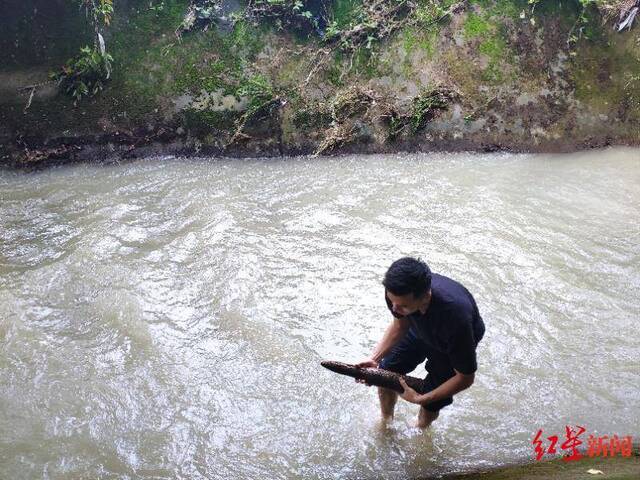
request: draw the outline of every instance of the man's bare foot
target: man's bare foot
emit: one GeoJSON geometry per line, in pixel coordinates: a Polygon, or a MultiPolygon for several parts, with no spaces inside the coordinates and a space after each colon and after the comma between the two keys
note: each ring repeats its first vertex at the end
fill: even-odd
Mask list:
{"type": "Polygon", "coordinates": [[[420,429],[423,430],[427,430],[431,425],[431,423],[425,424],[424,423],[420,421],[416,421],[416,422],[414,425],[415,427],[420,429]]]}
{"type": "Polygon", "coordinates": [[[391,427],[391,426],[393,422],[393,416],[381,416],[377,424],[380,429],[384,430],[391,427]]]}

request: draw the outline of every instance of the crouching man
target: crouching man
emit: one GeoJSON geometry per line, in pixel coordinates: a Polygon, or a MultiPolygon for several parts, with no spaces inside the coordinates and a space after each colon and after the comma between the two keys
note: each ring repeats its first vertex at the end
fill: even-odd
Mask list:
{"type": "MultiPolygon", "coordinates": [[[[420,405],[417,426],[426,429],[438,416],[440,409],[453,403],[453,395],[472,386],[477,368],[476,347],[486,330],[474,298],[463,285],[443,275],[432,273],[426,263],[419,259],[406,257],[393,262],[387,271],[383,281],[386,303],[394,318],[368,360],[355,364],[360,367],[378,367],[402,374],[408,374],[426,359],[425,368],[427,372],[421,391],[413,390],[401,380],[404,391],[400,396],[407,401],[420,405]]],[[[378,390],[383,421],[392,420],[398,394],[394,391],[379,386],[378,390]]],[[[356,382],[365,383],[363,379],[356,382]]]]}

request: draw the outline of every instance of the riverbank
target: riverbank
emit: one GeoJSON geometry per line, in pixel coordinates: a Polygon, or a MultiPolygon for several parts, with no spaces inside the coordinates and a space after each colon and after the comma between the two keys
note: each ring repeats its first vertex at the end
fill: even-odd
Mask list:
{"type": "Polygon", "coordinates": [[[300,31],[269,18],[240,18],[228,32],[215,27],[175,35],[189,5],[188,0],[166,0],[162,8],[131,0],[120,7],[106,36],[107,48],[114,58],[112,76],[98,95],[73,102],[47,80],[48,72],[65,61],[64,55],[86,41],[81,30],[59,38],[70,44],[44,61],[34,60],[30,51],[4,60],[0,75],[0,165],[30,167],[87,160],[122,159],[157,154],[218,155],[248,157],[307,154],[382,153],[401,151],[490,151],[565,152],[610,145],[640,146],[640,28],[618,32],[592,8],[584,12],[579,2],[540,1],[534,8],[525,0],[471,0],[458,2],[422,0],[407,7],[412,11],[393,17],[393,28],[383,29],[380,21],[367,42],[352,40],[368,13],[363,2],[338,0],[332,4],[336,35],[351,39],[347,45],[300,31]],[[21,85],[40,85],[17,93],[21,85]]]}
{"type": "MultiPolygon", "coordinates": [[[[5,148],[5,155],[0,158],[0,168],[28,171],[69,164],[87,162],[101,164],[121,163],[142,158],[159,156],[194,157],[261,158],[307,156],[315,155],[313,145],[297,146],[255,142],[223,148],[212,145],[201,144],[188,139],[179,138],[164,130],[157,132],[131,132],[73,138],[61,137],[42,142],[22,143],[18,146],[5,148]]],[[[365,143],[354,143],[336,148],[331,152],[324,155],[410,153],[425,152],[448,152],[453,153],[468,152],[489,153],[498,151],[516,153],[567,153],[612,147],[640,147],[640,141],[631,140],[621,144],[612,143],[613,139],[608,137],[592,138],[581,140],[563,139],[543,144],[513,143],[499,143],[487,141],[481,138],[475,140],[463,139],[454,140],[444,139],[429,141],[406,141],[388,145],[365,143]]]]}
{"type": "Polygon", "coordinates": [[[636,445],[633,457],[623,457],[619,456],[607,458],[600,457],[592,458],[584,457],[578,461],[566,462],[560,459],[523,464],[510,465],[487,471],[479,471],[442,477],[447,480],[471,480],[475,479],[490,480],[581,480],[585,479],[604,480],[637,480],[640,476],[640,456],[636,445]],[[589,469],[602,472],[603,473],[589,473],[589,469]]]}

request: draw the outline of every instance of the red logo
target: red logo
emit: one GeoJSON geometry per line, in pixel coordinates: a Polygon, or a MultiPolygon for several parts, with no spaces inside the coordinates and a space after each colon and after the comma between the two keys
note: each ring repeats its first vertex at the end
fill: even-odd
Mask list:
{"type": "MultiPolygon", "coordinates": [[[[630,457],[632,454],[632,436],[626,436],[619,438],[617,434],[610,437],[607,435],[597,437],[590,434],[587,441],[587,445],[586,456],[591,457],[603,456],[604,457],[612,457],[619,454],[623,457],[630,457]]],[[[579,451],[579,447],[584,443],[579,437],[587,430],[581,426],[570,427],[566,425],[564,440],[558,447],[567,454],[563,456],[563,461],[573,461],[581,459],[585,456],[579,451]]],[[[545,454],[554,454],[558,453],[557,446],[560,440],[558,435],[554,435],[546,436],[543,441],[543,430],[539,429],[532,442],[534,446],[534,451],[537,461],[541,460],[545,454]]]]}

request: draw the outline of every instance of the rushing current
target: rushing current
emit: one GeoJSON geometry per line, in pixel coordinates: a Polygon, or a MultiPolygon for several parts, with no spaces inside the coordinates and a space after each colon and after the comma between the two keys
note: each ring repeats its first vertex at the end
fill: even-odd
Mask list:
{"type": "MultiPolygon", "coordinates": [[[[538,430],[564,438],[566,426],[583,426],[585,446],[589,435],[640,435],[640,149],[612,149],[567,155],[461,154],[405,154],[319,158],[233,159],[157,157],[120,165],[73,165],[34,173],[0,172],[0,479],[173,479],[416,478],[534,460],[533,438],[538,430]],[[404,255],[420,256],[436,271],[460,281],[474,294],[487,329],[479,348],[476,381],[424,432],[414,427],[418,406],[399,400],[393,424],[382,429],[376,390],[321,368],[320,360],[363,361],[371,352],[391,319],[385,304],[381,278],[392,261],[404,255]]],[[[426,372],[421,364],[413,374],[422,378],[426,372]]]]}

